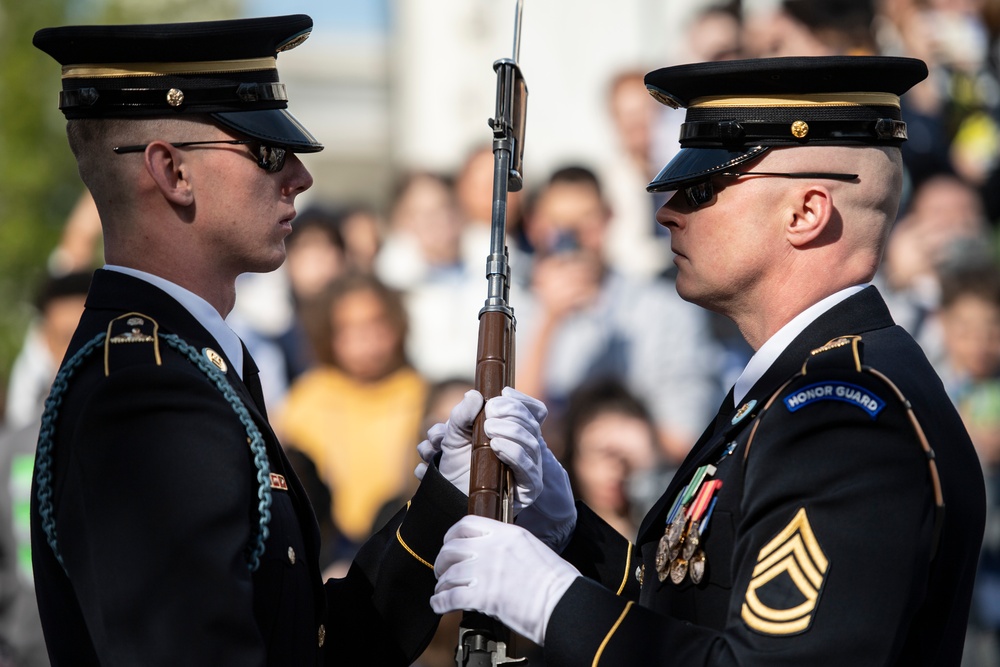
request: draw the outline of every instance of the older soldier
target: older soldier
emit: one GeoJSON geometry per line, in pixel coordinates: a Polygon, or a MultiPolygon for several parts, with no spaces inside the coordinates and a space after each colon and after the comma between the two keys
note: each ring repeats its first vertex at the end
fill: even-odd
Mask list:
{"type": "MultiPolygon", "coordinates": [[[[584,507],[566,512],[565,487],[548,483],[561,472],[550,460],[528,530],[475,517],[465,518],[450,530],[435,565],[439,581],[432,605],[437,611],[478,608],[541,644],[548,665],[958,665],[985,516],[982,473],[965,429],[922,351],[892,320],[879,293],[867,284],[874,275],[901,196],[902,170],[899,145],[907,137],[897,97],[927,75],[920,60],[874,57],[826,57],[753,60],[687,65],[654,71],[646,76],[647,89],[661,102],[688,108],[679,153],[648,187],[673,193],[656,218],[670,230],[680,296],[732,318],[756,352],[721,409],[640,528],[636,545],[630,545],[584,507]]],[[[453,457],[443,443],[442,471],[453,457]]]]}
{"type": "MultiPolygon", "coordinates": [[[[285,91],[276,73],[276,55],[301,43],[310,33],[312,19],[302,15],[233,21],[156,25],[62,27],[38,31],[34,43],[64,66],[60,105],[82,179],[94,196],[103,226],[107,266],[95,274],[84,313],[50,395],[39,441],[32,501],[33,567],[42,622],[52,665],[226,665],[409,664],[430,639],[438,619],[427,603],[435,582],[431,565],[445,530],[462,512],[468,500],[432,469],[411,502],[365,545],[345,579],[321,582],[318,563],[318,531],[310,505],[269,426],[253,359],[223,319],[233,307],[238,274],[273,270],[283,262],[296,197],[313,183],[296,153],[319,151],[323,146],[288,113],[285,91]]],[[[517,399],[500,399],[487,408],[488,423],[503,422],[504,406],[524,411],[517,399]]],[[[507,439],[501,444],[537,458],[539,442],[507,439]]]]}

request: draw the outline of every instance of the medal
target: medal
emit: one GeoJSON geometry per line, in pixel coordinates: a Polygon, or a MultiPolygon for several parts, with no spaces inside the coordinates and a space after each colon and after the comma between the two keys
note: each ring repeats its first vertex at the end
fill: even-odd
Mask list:
{"type": "Polygon", "coordinates": [[[655,565],[659,581],[663,582],[667,577],[669,570],[670,559],[667,557],[669,549],[666,533],[659,541],[655,558],[655,565]]]}
{"type": "Polygon", "coordinates": [[[681,555],[684,560],[690,561],[700,543],[699,531],[697,522],[692,524],[691,528],[685,538],[681,555]]]}
{"type": "Polygon", "coordinates": [[[695,584],[700,583],[704,578],[706,557],[702,548],[702,539],[717,501],[716,493],[723,484],[722,480],[710,479],[716,470],[716,466],[706,465],[697,469],[690,483],[680,491],[669,514],[664,534],[658,542],[655,561],[658,578],[662,583],[669,576],[672,582],[679,585],[688,575],[695,584]]]}
{"type": "Polygon", "coordinates": [[[681,559],[676,559],[671,563],[670,570],[670,577],[672,582],[679,585],[684,579],[688,572],[688,561],[681,559]]]}
{"type": "Polygon", "coordinates": [[[703,550],[699,549],[697,551],[690,560],[689,569],[689,574],[691,579],[694,584],[700,584],[703,579],[706,567],[706,558],[703,550]]]}

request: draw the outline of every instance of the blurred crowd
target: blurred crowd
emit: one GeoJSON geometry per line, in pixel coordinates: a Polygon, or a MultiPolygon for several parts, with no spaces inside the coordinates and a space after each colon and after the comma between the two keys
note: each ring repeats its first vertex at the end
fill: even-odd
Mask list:
{"type": "MultiPolygon", "coordinates": [[[[416,445],[474,383],[479,313],[486,297],[494,161],[491,145],[471,147],[455,174],[415,170],[400,173],[386,201],[369,204],[318,202],[297,215],[283,268],[272,274],[242,276],[230,322],[257,361],[272,422],[309,490],[323,533],[327,575],[341,574],[357,548],[413,491],[416,445]]],[[[545,438],[568,468],[576,495],[629,538],[752,354],[730,322],[680,300],[674,289],[668,233],[652,217],[662,200],[645,192],[645,185],[672,156],[682,116],[648,97],[639,68],[623,71],[607,84],[607,110],[616,134],[606,138],[616,154],[603,165],[566,164],[509,197],[507,236],[512,276],[510,298],[517,320],[516,386],[548,404],[545,438]]],[[[1000,192],[1000,0],[786,0],[708,5],[686,25],[684,62],[770,56],[877,54],[917,56],[927,62],[931,76],[904,98],[906,184],[903,202],[877,281],[895,317],[924,347],[964,418],[984,465],[991,505],[965,665],[1000,665],[1000,270],[997,259],[1000,192]]],[[[27,526],[31,464],[43,401],[80,313],[90,274],[100,263],[100,224],[86,194],[70,216],[35,303],[37,314],[10,377],[0,442],[0,626],[0,665],[45,665],[39,632],[33,628],[27,526]]],[[[454,629],[451,618],[419,664],[451,664],[454,629]]]]}

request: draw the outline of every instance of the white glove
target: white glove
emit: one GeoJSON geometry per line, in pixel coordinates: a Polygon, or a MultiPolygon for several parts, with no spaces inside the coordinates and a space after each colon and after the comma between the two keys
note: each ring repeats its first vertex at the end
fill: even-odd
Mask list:
{"type": "Polygon", "coordinates": [[[473,423],[483,404],[483,397],[478,391],[470,390],[452,410],[445,424],[436,424],[428,430],[428,439],[421,442],[417,448],[422,461],[417,466],[414,473],[422,481],[428,465],[438,452],[442,453],[439,469],[442,475],[464,494],[468,496],[470,475],[473,423]]]}
{"type": "MultiPolygon", "coordinates": [[[[548,448],[541,434],[541,425],[547,415],[547,408],[542,402],[507,386],[502,393],[503,397],[517,400],[521,407],[531,414],[532,420],[522,416],[517,422],[530,431],[529,437],[522,436],[522,440],[535,439],[540,448],[542,490],[525,509],[517,514],[515,523],[525,528],[556,552],[561,553],[572,535],[577,519],[577,512],[568,474],[548,448]]],[[[511,467],[518,485],[518,493],[524,493],[521,481],[518,477],[519,464],[515,458],[521,450],[509,446],[496,436],[500,434],[493,431],[491,421],[486,422],[486,432],[493,438],[491,445],[500,460],[511,467]]],[[[491,400],[487,405],[487,415],[490,415],[491,400]]],[[[532,460],[533,467],[539,465],[532,460]]]]}
{"type": "MultiPolygon", "coordinates": [[[[544,404],[508,387],[498,396],[486,401],[484,431],[496,456],[511,469],[515,480],[514,509],[517,513],[531,504],[543,490],[542,451],[546,449],[541,436],[540,421],[548,414],[544,404]]],[[[428,465],[437,453],[441,452],[439,467],[441,474],[467,496],[469,491],[473,422],[483,404],[482,394],[472,389],[452,411],[446,424],[437,424],[428,430],[428,439],[420,443],[417,448],[422,460],[413,473],[422,480],[428,465]]]]}
{"type": "Polygon", "coordinates": [[[479,611],[497,619],[514,631],[543,646],[548,622],[561,597],[581,573],[521,527],[475,516],[466,516],[448,530],[434,567],[438,582],[429,603],[437,614],[460,610],[479,611]]]}

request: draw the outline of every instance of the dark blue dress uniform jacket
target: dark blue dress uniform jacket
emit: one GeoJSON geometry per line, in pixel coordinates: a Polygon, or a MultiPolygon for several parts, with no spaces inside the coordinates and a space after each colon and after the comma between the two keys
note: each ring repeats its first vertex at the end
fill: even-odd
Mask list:
{"type": "MultiPolygon", "coordinates": [[[[42,529],[36,487],[32,507],[32,553],[39,608],[53,666],[111,666],[406,665],[423,650],[438,622],[427,601],[435,582],[432,565],[444,532],[463,512],[466,500],[433,470],[410,503],[364,546],[346,578],[322,583],[318,563],[319,535],[312,509],[267,422],[254,375],[257,369],[247,368],[245,385],[226,358],[227,377],[264,437],[271,472],[283,475],[287,489],[273,485],[269,534],[258,570],[251,573],[246,555],[259,529],[257,472],[244,426],[222,394],[187,357],[160,341],[158,364],[149,343],[109,346],[107,376],[102,349],[89,357],[71,380],[61,405],[53,448],[52,485],[57,544],[66,570],[58,563],[42,529]]],[[[98,271],[67,358],[107,328],[112,319],[133,311],[156,322],[161,334],[176,334],[196,350],[222,350],[203,327],[171,297],[146,282],[119,273],[98,271]]]]}
{"type": "Polygon", "coordinates": [[[881,297],[872,286],[833,307],[802,332],[756,384],[740,406],[725,407],[691,452],[662,497],[642,522],[636,545],[630,545],[582,505],[576,533],[564,555],[587,575],[573,584],[556,608],[547,628],[545,655],[547,665],[822,666],[959,665],[984,519],[985,504],[982,471],[965,429],[926,358],[910,336],[893,323],[881,297]],[[658,580],[654,556],[677,493],[704,463],[718,464],[715,478],[724,482],[702,543],[707,558],[702,582],[658,580]],[[937,511],[931,469],[916,429],[892,385],[906,397],[935,454],[945,510],[937,511]],[[810,352],[841,336],[859,335],[858,362],[885,375],[859,370],[850,344],[811,356],[810,352]],[[743,419],[733,423],[737,407],[756,401],[743,419]],[[944,519],[938,541],[934,537],[937,515],[944,519]]]}

